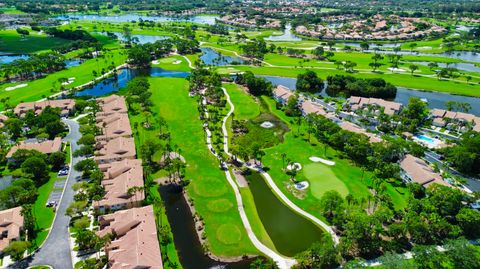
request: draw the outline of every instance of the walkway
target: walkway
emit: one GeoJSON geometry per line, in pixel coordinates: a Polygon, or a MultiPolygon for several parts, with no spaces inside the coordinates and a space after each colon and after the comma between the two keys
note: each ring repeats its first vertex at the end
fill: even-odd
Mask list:
{"type": "MultiPolygon", "coordinates": [[[[53,224],[47,237],[43,244],[34,254],[23,260],[8,267],[9,268],[17,268],[22,269],[36,265],[49,265],[54,269],[64,269],[73,268],[70,247],[68,227],[70,222],[70,217],[66,216],[65,213],[67,208],[73,200],[74,192],[72,188],[73,184],[75,184],[77,177],[81,176],[80,172],[76,171],[73,167],[82,158],[76,157],[72,157],[70,165],[70,171],[61,196],[53,224]]],[[[77,142],[81,135],[79,131],[79,125],[76,121],[70,120],[62,120],[69,126],[70,133],[62,140],[71,144],[71,153],[72,153],[79,148],[77,142]]]]}
{"type": "MultiPolygon", "coordinates": [[[[296,261],[291,258],[284,257],[280,255],[266,246],[258,239],[253,231],[245,212],[242,197],[239,188],[236,184],[231,175],[226,163],[221,159],[221,166],[225,173],[227,180],[233,189],[237,203],[237,208],[239,212],[242,222],[247,232],[248,237],[257,249],[270,258],[276,262],[280,269],[288,269],[295,265],[296,261]]],[[[220,158],[213,148],[211,141],[211,132],[206,125],[205,127],[207,146],[213,155],[220,160],[220,158]]],[[[230,111],[224,119],[222,128],[225,128],[225,123],[228,118],[233,112],[234,107],[232,106],[230,111]]],[[[205,108],[205,116],[208,118],[209,115],[207,110],[205,108]]],[[[205,98],[202,102],[206,103],[205,98]]]]}
{"type": "MultiPolygon", "coordinates": [[[[278,187],[273,180],[270,175],[266,172],[260,167],[252,165],[248,165],[241,161],[240,159],[236,158],[237,160],[248,168],[256,171],[260,173],[266,180],[269,186],[282,201],[293,210],[299,214],[309,219],[315,223],[320,226],[330,234],[335,244],[339,244],[339,238],[336,234],[331,227],[322,221],[299,207],[291,201],[286,196],[278,187]]],[[[234,111],[235,108],[226,89],[222,88],[223,91],[231,108],[228,114],[223,120],[222,129],[224,136],[224,152],[229,156],[233,155],[229,152],[228,133],[226,127],[226,121],[234,111]]]]}

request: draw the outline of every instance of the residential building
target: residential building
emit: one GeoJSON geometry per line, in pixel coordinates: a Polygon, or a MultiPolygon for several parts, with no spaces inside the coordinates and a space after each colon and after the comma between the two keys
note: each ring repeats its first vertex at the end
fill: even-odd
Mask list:
{"type": "Polygon", "coordinates": [[[123,210],[110,214],[99,217],[100,229],[96,234],[101,237],[110,234],[114,236],[113,240],[107,244],[105,250],[108,260],[109,268],[114,269],[163,269],[162,258],[158,241],[154,211],[152,205],[144,207],[123,210]]]}
{"type": "Polygon", "coordinates": [[[99,107],[100,111],[101,112],[97,112],[96,116],[97,120],[101,120],[104,117],[117,113],[126,113],[129,111],[128,110],[125,99],[123,96],[113,95],[111,95],[106,97],[100,98],[97,99],[97,103],[99,107]]]}
{"type": "Polygon", "coordinates": [[[142,187],[144,186],[142,161],[137,159],[125,159],[118,162],[113,162],[109,164],[104,164],[99,166],[102,171],[104,171],[104,178],[101,183],[105,190],[105,194],[102,200],[94,203],[94,207],[103,212],[108,209],[114,211],[122,209],[135,207],[141,205],[141,204],[145,197],[142,187]],[[133,192],[133,188],[140,188],[133,192]]]}
{"type": "Polygon", "coordinates": [[[4,127],[5,120],[6,122],[8,119],[8,117],[3,114],[0,114],[0,128],[4,127]]]}
{"type": "Polygon", "coordinates": [[[13,155],[16,151],[20,149],[31,150],[35,150],[45,154],[50,154],[56,152],[61,151],[62,147],[62,141],[60,137],[57,137],[53,140],[48,140],[41,142],[29,142],[21,141],[18,145],[14,145],[9,151],[6,156],[6,158],[11,159],[13,155]]]}
{"type": "Polygon", "coordinates": [[[29,102],[21,103],[16,106],[14,110],[15,115],[19,117],[24,117],[26,113],[30,110],[34,111],[35,115],[39,115],[46,107],[59,108],[61,111],[61,116],[64,117],[71,115],[74,111],[75,107],[75,100],[71,99],[64,99],[62,100],[48,100],[37,102],[29,102]]]}
{"type": "Polygon", "coordinates": [[[474,116],[476,115],[460,112],[449,111],[441,109],[434,109],[430,111],[430,117],[432,120],[432,125],[439,127],[445,127],[446,129],[453,130],[463,133],[472,130],[480,133],[480,117],[474,116]]]}
{"type": "Polygon", "coordinates": [[[136,155],[135,146],[133,138],[129,137],[118,137],[108,141],[101,141],[97,143],[97,150],[95,154],[94,160],[99,164],[103,164],[108,163],[119,161],[126,159],[134,159],[136,155]]]}
{"type": "Polygon", "coordinates": [[[401,103],[394,102],[381,99],[377,98],[370,98],[355,96],[351,96],[347,101],[346,105],[346,109],[351,111],[357,113],[358,110],[363,109],[368,109],[369,106],[373,108],[376,115],[378,115],[382,111],[387,115],[392,116],[399,113],[403,106],[401,103]]]}
{"type": "Polygon", "coordinates": [[[294,95],[292,91],[286,87],[282,85],[278,85],[273,91],[273,96],[275,100],[279,103],[283,105],[286,104],[289,98],[294,95]]]}
{"type": "Polygon", "coordinates": [[[105,117],[101,117],[97,118],[97,127],[101,129],[102,135],[97,136],[96,139],[98,141],[108,141],[120,137],[130,137],[132,134],[132,130],[130,124],[129,117],[128,119],[128,114],[124,113],[115,113],[105,117]]]}
{"type": "Polygon", "coordinates": [[[302,112],[303,116],[306,116],[310,114],[315,114],[320,115],[327,116],[327,113],[324,108],[320,105],[315,103],[310,100],[307,99],[303,100],[303,98],[300,105],[300,109],[302,112]]]}
{"type": "Polygon", "coordinates": [[[342,129],[348,131],[360,134],[366,135],[371,143],[378,143],[383,141],[381,138],[374,134],[370,133],[369,133],[364,129],[353,123],[345,121],[344,121],[339,124],[339,125],[342,129]]]}
{"type": "Polygon", "coordinates": [[[433,183],[446,186],[450,186],[451,185],[444,181],[440,174],[436,172],[423,160],[412,155],[407,154],[404,158],[400,163],[401,171],[401,175],[402,179],[406,182],[415,182],[425,187],[431,186],[433,183]]]}
{"type": "Polygon", "coordinates": [[[11,241],[18,240],[23,229],[24,223],[24,219],[21,213],[22,207],[16,207],[6,210],[0,211],[0,253],[9,245],[11,241]]]}

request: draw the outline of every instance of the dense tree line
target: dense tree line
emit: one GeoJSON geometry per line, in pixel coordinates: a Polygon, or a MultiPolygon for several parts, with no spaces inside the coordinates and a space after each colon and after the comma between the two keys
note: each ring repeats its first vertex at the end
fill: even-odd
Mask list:
{"type": "Polygon", "coordinates": [[[380,78],[366,79],[356,78],[352,76],[344,75],[337,75],[333,76],[328,76],[327,79],[328,84],[327,89],[327,93],[331,96],[336,96],[343,95],[347,97],[351,96],[374,97],[386,99],[392,99],[396,97],[397,88],[393,85],[380,78]]]}
{"type": "Polygon", "coordinates": [[[272,84],[264,78],[260,77],[256,77],[251,71],[247,71],[242,74],[238,74],[235,80],[236,83],[241,85],[245,85],[248,89],[250,93],[251,94],[255,96],[267,95],[271,95],[272,89],[272,84]]]}
{"type": "Polygon", "coordinates": [[[61,54],[57,52],[46,52],[44,53],[36,54],[32,55],[27,59],[18,59],[9,64],[4,65],[0,66],[0,72],[3,74],[4,78],[8,80],[13,77],[18,76],[19,79],[23,80],[30,79],[34,79],[43,76],[43,75],[59,71],[65,68],[65,57],[61,54]]]}
{"type": "Polygon", "coordinates": [[[472,175],[480,175],[480,133],[474,132],[470,132],[462,135],[462,140],[458,142],[455,146],[446,148],[442,151],[446,157],[447,161],[457,169],[461,172],[472,175]]]}

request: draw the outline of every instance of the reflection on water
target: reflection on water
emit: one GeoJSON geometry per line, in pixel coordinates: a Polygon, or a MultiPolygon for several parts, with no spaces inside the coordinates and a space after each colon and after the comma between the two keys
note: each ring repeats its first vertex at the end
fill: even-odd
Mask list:
{"type": "Polygon", "coordinates": [[[16,60],[21,59],[28,59],[29,57],[29,55],[16,55],[12,54],[8,55],[8,54],[6,55],[0,55],[0,65],[7,64],[9,64],[16,60]]]}
{"type": "MultiPolygon", "coordinates": [[[[169,38],[171,37],[165,36],[155,36],[149,35],[133,34],[135,35],[131,35],[132,41],[133,42],[140,44],[153,43],[160,40],[164,40],[169,38]]],[[[117,32],[113,32],[113,33],[118,39],[122,41],[126,41],[126,40],[125,36],[121,33],[117,32]]],[[[93,32],[94,34],[98,34],[102,35],[107,36],[107,32],[93,32]]]]}
{"type": "Polygon", "coordinates": [[[162,68],[155,67],[148,70],[138,70],[128,69],[128,68],[119,70],[116,76],[109,77],[94,85],[83,90],[77,92],[75,96],[101,96],[117,91],[122,88],[127,86],[128,82],[136,76],[141,74],[148,75],[155,77],[170,77],[183,78],[187,77],[191,73],[187,72],[171,71],[162,69],[162,68]]]}
{"type": "Polygon", "coordinates": [[[109,22],[117,22],[115,23],[123,22],[140,21],[140,19],[144,20],[148,20],[158,22],[192,22],[202,24],[206,24],[211,25],[215,24],[215,20],[219,16],[197,15],[199,16],[181,17],[159,16],[153,16],[133,14],[126,14],[115,16],[96,15],[88,14],[71,14],[69,15],[59,16],[55,19],[62,20],[67,20],[71,19],[82,20],[87,20],[109,22]]]}
{"type": "Polygon", "coordinates": [[[269,41],[300,41],[303,39],[293,34],[291,30],[292,28],[291,24],[287,24],[285,27],[284,32],[283,34],[278,36],[272,35],[269,37],[264,39],[266,40],[269,41]]]}
{"type": "Polygon", "coordinates": [[[252,174],[247,176],[249,183],[250,189],[253,195],[258,214],[264,226],[266,231],[273,242],[277,250],[282,254],[291,257],[307,249],[314,243],[320,240],[324,236],[324,232],[311,221],[297,214],[279,200],[279,198],[274,194],[261,175],[256,172],[252,172],[252,174]]]}
{"type": "Polygon", "coordinates": [[[236,62],[236,63],[240,64],[245,63],[243,62],[245,61],[238,57],[230,56],[225,56],[221,54],[215,50],[210,48],[201,48],[202,54],[200,58],[206,65],[210,65],[219,66],[229,65],[236,62]]]}

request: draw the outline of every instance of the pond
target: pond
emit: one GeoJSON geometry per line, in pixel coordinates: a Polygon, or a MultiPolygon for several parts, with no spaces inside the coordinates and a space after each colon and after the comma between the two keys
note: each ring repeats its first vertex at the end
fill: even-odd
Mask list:
{"type": "Polygon", "coordinates": [[[291,30],[292,28],[291,24],[287,24],[285,27],[284,32],[282,35],[277,35],[279,36],[272,35],[266,38],[265,39],[265,40],[270,41],[301,41],[302,39],[294,34],[291,30]]]}
{"type": "Polygon", "coordinates": [[[311,221],[297,214],[279,200],[272,191],[259,173],[255,172],[247,176],[250,189],[253,195],[258,214],[264,226],[266,231],[273,242],[277,250],[282,254],[290,257],[309,248],[312,244],[320,240],[325,235],[323,231],[311,221]]]}
{"type": "MultiPolygon", "coordinates": [[[[397,47],[401,45],[401,43],[374,43],[366,42],[368,43],[370,48],[392,48],[397,47]]],[[[360,47],[361,42],[339,42],[338,45],[342,45],[347,46],[358,48],[360,47]]]]}
{"type": "Polygon", "coordinates": [[[226,56],[211,48],[201,48],[202,54],[199,58],[207,65],[221,66],[228,65],[235,63],[241,64],[245,62],[244,60],[239,57],[230,56],[226,56]]]}
{"type": "MultiPolygon", "coordinates": [[[[446,109],[445,103],[449,101],[466,102],[470,104],[472,108],[469,112],[470,113],[480,117],[480,98],[457,95],[439,92],[424,91],[412,89],[401,87],[397,87],[397,94],[394,101],[407,105],[410,97],[426,98],[428,101],[428,107],[431,109],[437,108],[440,109],[446,109]]],[[[296,89],[296,78],[283,77],[271,76],[258,76],[263,77],[269,81],[274,85],[283,85],[291,89],[296,89]]],[[[326,91],[322,91],[321,95],[327,96],[326,91]]]]}
{"type": "Polygon", "coordinates": [[[181,188],[173,185],[169,185],[165,186],[161,186],[159,190],[166,209],[166,214],[168,218],[174,238],[174,243],[182,265],[183,269],[197,269],[216,268],[239,269],[249,269],[252,259],[242,261],[233,263],[225,263],[214,261],[204,254],[203,249],[196,232],[192,214],[184,197],[181,188]]]}
{"type": "Polygon", "coordinates": [[[64,61],[64,62],[66,66],[66,68],[68,68],[78,66],[82,63],[82,60],[78,59],[68,59],[64,61]]]}
{"type": "MultiPolygon", "coordinates": [[[[480,67],[475,65],[471,63],[450,63],[449,62],[448,67],[452,67],[457,69],[460,70],[468,71],[473,72],[480,72],[480,67]]],[[[427,66],[431,62],[419,61],[413,61],[415,62],[410,62],[412,63],[427,66]]],[[[443,68],[447,67],[447,64],[445,63],[437,63],[439,67],[443,68]]]]}
{"type": "MultiPolygon", "coordinates": [[[[140,44],[153,43],[160,40],[164,40],[169,38],[171,37],[165,36],[158,36],[148,35],[134,34],[132,35],[131,35],[133,43],[134,42],[140,44]]],[[[126,41],[125,37],[122,33],[118,32],[113,32],[113,33],[118,39],[122,41],[126,41]]],[[[107,36],[107,32],[94,32],[92,33],[107,36]]]]}
{"type": "Polygon", "coordinates": [[[3,54],[5,55],[0,55],[0,65],[9,64],[16,60],[22,59],[26,59],[25,60],[29,58],[29,55],[25,55],[7,54],[3,54]]]}
{"type": "Polygon", "coordinates": [[[122,88],[127,86],[128,82],[136,76],[145,72],[145,74],[154,77],[172,77],[183,78],[187,77],[191,73],[187,72],[171,71],[162,69],[162,68],[155,67],[148,70],[144,71],[129,69],[128,68],[119,70],[118,75],[107,78],[96,84],[90,87],[88,87],[76,93],[76,96],[102,96],[118,90],[122,88]]]}
{"type": "Polygon", "coordinates": [[[144,20],[148,20],[158,22],[190,22],[202,24],[213,25],[218,16],[214,16],[202,15],[186,17],[159,16],[154,16],[134,14],[124,14],[116,16],[99,15],[87,14],[68,14],[70,15],[57,16],[56,19],[61,20],[84,20],[97,21],[119,23],[124,22],[139,21],[140,19],[144,20]]]}

